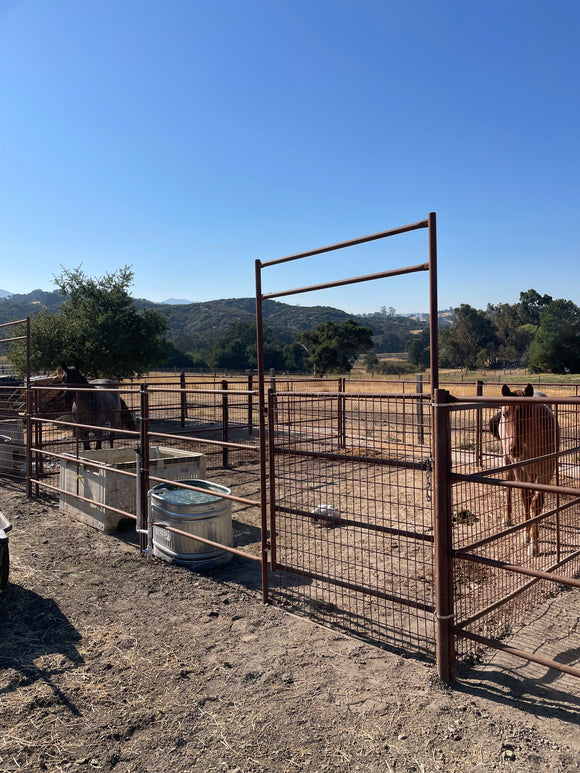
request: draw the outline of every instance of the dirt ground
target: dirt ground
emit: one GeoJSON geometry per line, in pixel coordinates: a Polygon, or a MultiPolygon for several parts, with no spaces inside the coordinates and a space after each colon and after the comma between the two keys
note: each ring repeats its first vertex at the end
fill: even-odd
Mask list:
{"type": "MultiPolygon", "coordinates": [[[[140,557],[128,534],[105,535],[59,514],[55,498],[25,499],[23,482],[1,479],[0,508],[14,525],[10,536],[11,582],[0,598],[0,702],[1,712],[0,771],[107,771],[139,773],[280,773],[338,771],[368,773],[451,771],[528,771],[535,773],[570,773],[580,770],[580,680],[538,667],[531,675],[523,661],[495,657],[460,676],[452,688],[439,682],[433,664],[365,644],[261,603],[259,564],[237,558],[222,568],[201,574],[140,557]]],[[[578,593],[562,594],[572,630],[578,635],[578,593]]],[[[556,620],[561,618],[550,600],[546,606],[556,620]]]]}

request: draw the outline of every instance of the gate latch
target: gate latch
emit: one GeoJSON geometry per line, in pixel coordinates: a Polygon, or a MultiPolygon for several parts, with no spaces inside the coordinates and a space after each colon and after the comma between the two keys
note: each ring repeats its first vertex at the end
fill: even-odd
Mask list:
{"type": "Polygon", "coordinates": [[[432,502],[432,477],[433,459],[434,458],[430,457],[425,460],[424,464],[425,478],[425,495],[428,502],[432,502]]]}

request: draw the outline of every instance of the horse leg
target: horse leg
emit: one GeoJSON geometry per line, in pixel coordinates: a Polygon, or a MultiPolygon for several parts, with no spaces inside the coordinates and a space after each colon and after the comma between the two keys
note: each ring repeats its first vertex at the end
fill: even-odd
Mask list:
{"type": "MultiPolygon", "coordinates": [[[[534,495],[532,491],[526,490],[521,490],[521,495],[524,512],[524,522],[527,522],[530,518],[532,500],[534,495]]],[[[522,533],[522,541],[525,545],[530,543],[530,528],[526,526],[522,533]]]]}
{"type": "MultiPolygon", "coordinates": [[[[528,550],[530,557],[539,555],[539,527],[538,522],[534,522],[528,529],[529,542],[530,542],[528,550]]],[[[533,517],[540,515],[544,505],[545,496],[543,491],[537,491],[534,495],[531,504],[531,513],[533,517]]]]}
{"type": "MultiPolygon", "coordinates": [[[[512,525],[512,489],[508,487],[506,491],[506,504],[504,516],[502,523],[502,525],[508,527],[512,525]]],[[[508,471],[507,476],[507,480],[514,480],[515,478],[513,471],[508,471]]],[[[505,463],[508,464],[509,460],[505,459],[505,463]]]]}

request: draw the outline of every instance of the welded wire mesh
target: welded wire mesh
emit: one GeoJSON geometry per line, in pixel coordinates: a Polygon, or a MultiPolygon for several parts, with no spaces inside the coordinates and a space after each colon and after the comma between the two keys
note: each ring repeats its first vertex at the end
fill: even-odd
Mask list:
{"type": "Polygon", "coordinates": [[[274,596],[288,608],[317,620],[382,644],[411,649],[424,654],[433,653],[433,597],[431,505],[428,498],[430,479],[427,469],[430,452],[429,413],[420,400],[371,395],[280,393],[270,396],[274,492],[272,503],[274,514],[273,532],[276,563],[274,596]]]}
{"type": "MultiPolygon", "coordinates": [[[[578,405],[550,403],[549,407],[531,408],[524,397],[517,408],[520,412],[511,424],[504,418],[503,445],[497,437],[500,405],[489,407],[460,406],[451,413],[452,471],[464,475],[478,475],[498,482],[509,478],[509,462],[513,466],[517,459],[525,459],[526,466],[513,469],[512,476],[524,482],[550,484],[553,489],[533,500],[537,490],[524,493],[516,489],[511,491],[511,519],[508,515],[508,491],[506,487],[476,480],[454,482],[452,489],[453,548],[464,555],[453,560],[455,612],[456,624],[463,630],[493,639],[501,639],[542,599],[558,590],[555,584],[485,563],[466,560],[465,555],[493,562],[503,562],[525,568],[546,571],[570,577],[577,575],[580,570],[580,499],[572,494],[557,492],[554,487],[580,488],[580,419],[578,405]],[[542,503],[536,550],[531,529],[526,528],[524,498],[528,500],[531,516],[538,515],[542,503]],[[555,452],[554,417],[561,431],[560,451],[555,461],[551,455],[555,452]],[[506,460],[504,452],[511,450],[514,456],[506,460]]],[[[478,643],[459,637],[458,653],[461,658],[476,655],[478,643]]]]}

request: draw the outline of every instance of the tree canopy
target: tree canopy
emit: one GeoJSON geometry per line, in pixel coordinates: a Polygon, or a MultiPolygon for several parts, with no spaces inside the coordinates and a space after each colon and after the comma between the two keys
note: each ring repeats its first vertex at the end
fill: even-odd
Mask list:
{"type": "Polygon", "coordinates": [[[580,310],[573,302],[568,300],[559,299],[553,301],[541,311],[540,323],[530,347],[529,360],[529,367],[532,372],[550,372],[563,374],[567,372],[580,373],[580,310]]]}
{"type": "Polygon", "coordinates": [[[305,347],[309,356],[309,360],[319,374],[350,372],[359,354],[369,351],[373,348],[372,333],[370,328],[362,326],[357,320],[348,319],[341,323],[336,323],[329,321],[323,323],[313,330],[303,332],[299,339],[305,347]]]}
{"type": "MultiPolygon", "coordinates": [[[[154,366],[164,361],[170,348],[165,337],[168,325],[166,317],[156,310],[138,310],[128,292],[134,273],[127,266],[96,279],[87,277],[81,269],[64,270],[54,281],[66,301],[53,313],[45,309],[31,319],[31,369],[36,372],[52,370],[62,364],[74,365],[88,377],[109,377],[121,379],[146,373],[154,366]]],[[[24,342],[17,342],[12,348],[9,356],[16,370],[23,375],[26,367],[24,342]]]]}

